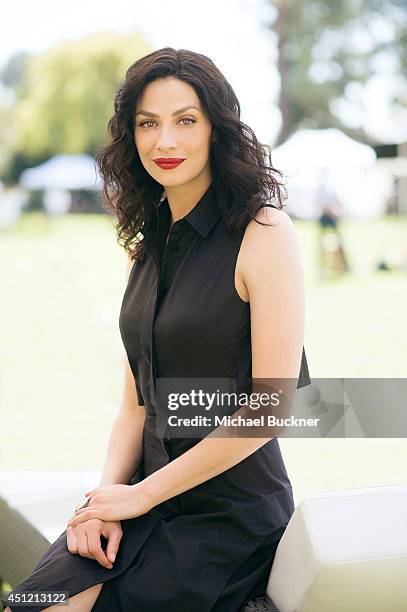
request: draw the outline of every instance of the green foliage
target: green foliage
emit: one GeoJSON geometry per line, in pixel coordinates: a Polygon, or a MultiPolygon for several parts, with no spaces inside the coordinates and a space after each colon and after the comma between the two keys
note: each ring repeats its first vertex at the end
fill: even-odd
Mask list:
{"type": "Polygon", "coordinates": [[[124,78],[126,69],[137,59],[151,51],[146,42],[138,34],[126,35],[100,32],[78,41],[63,42],[45,53],[26,59],[26,69],[16,88],[17,101],[13,115],[14,128],[17,132],[15,147],[20,154],[36,157],[48,157],[57,152],[64,153],[94,153],[96,147],[106,140],[106,125],[113,112],[113,101],[116,88],[124,78]]]}

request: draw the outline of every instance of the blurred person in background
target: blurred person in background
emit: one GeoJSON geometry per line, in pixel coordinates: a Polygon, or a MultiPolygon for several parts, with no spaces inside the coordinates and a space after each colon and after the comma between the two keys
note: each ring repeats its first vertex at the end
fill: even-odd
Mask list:
{"type": "Polygon", "coordinates": [[[342,236],[340,230],[340,220],[343,213],[343,206],[339,199],[332,183],[329,179],[329,169],[325,166],[320,172],[318,177],[317,198],[320,210],[320,214],[318,221],[320,230],[319,235],[320,244],[319,248],[320,258],[320,276],[322,279],[333,274],[342,274],[349,271],[349,265],[345,253],[342,236]]]}

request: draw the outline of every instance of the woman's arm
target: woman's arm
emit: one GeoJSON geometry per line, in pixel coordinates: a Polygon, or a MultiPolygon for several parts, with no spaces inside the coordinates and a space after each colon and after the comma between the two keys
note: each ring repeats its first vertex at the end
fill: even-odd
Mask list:
{"type": "MultiPolygon", "coordinates": [[[[145,407],[138,404],[134,377],[129,364],[127,356],[124,356],[124,388],[119,411],[114,421],[109,440],[108,449],[100,485],[124,484],[128,482],[134,474],[142,459],[142,444],[145,415],[145,407]]],[[[128,256],[127,265],[126,284],[134,262],[128,256]]]]}
{"type": "MultiPolygon", "coordinates": [[[[246,230],[239,258],[243,281],[246,286],[250,299],[252,355],[252,378],[268,380],[288,379],[294,393],[300,369],[304,333],[304,277],[298,237],[290,217],[283,211],[264,207],[256,214],[256,219],[270,225],[264,226],[252,220],[246,230]]],[[[148,506],[152,507],[195,486],[229,469],[250,455],[274,437],[215,437],[221,428],[217,428],[193,447],[134,486],[135,496],[140,495],[147,500],[148,506]]]]}

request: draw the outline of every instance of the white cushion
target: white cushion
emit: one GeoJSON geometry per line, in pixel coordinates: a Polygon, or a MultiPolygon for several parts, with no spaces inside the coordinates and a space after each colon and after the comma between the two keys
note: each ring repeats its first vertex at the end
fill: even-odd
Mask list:
{"type": "Polygon", "coordinates": [[[326,493],[306,498],[297,506],[277,549],[268,584],[267,593],[282,612],[407,612],[407,484],[326,493]]]}

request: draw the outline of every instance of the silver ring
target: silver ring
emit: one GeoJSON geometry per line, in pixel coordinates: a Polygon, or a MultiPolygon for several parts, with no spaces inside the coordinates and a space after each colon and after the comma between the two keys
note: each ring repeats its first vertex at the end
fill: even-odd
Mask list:
{"type": "Polygon", "coordinates": [[[87,507],[90,501],[90,498],[83,498],[75,507],[75,512],[82,508],[87,507]]]}

